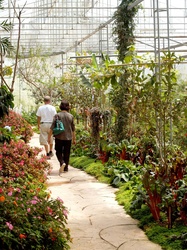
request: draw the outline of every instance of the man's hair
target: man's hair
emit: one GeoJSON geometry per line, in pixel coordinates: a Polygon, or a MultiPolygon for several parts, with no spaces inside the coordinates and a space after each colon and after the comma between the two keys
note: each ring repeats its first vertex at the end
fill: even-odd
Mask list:
{"type": "Polygon", "coordinates": [[[60,106],[58,107],[62,110],[70,111],[68,110],[70,109],[69,102],[65,100],[62,100],[60,106]]]}
{"type": "Polygon", "coordinates": [[[44,102],[49,102],[50,100],[50,96],[45,96],[44,98],[44,102]]]}

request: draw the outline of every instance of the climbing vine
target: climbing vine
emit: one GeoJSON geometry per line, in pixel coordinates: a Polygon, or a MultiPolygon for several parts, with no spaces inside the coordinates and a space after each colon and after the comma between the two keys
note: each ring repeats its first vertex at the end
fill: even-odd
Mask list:
{"type": "Polygon", "coordinates": [[[134,2],[134,0],[122,0],[121,4],[118,7],[115,13],[114,12],[114,17],[115,21],[114,22],[113,35],[115,36],[114,41],[117,45],[117,49],[119,52],[119,61],[123,61],[124,58],[128,51],[130,46],[134,45],[134,41],[135,39],[134,35],[135,25],[135,21],[134,19],[140,7],[140,5],[136,6],[132,8],[129,8],[130,4],[134,2]]]}
{"type": "MultiPolygon", "coordinates": [[[[135,39],[134,35],[135,25],[135,21],[134,19],[139,9],[139,5],[131,8],[130,6],[135,0],[122,0],[121,4],[118,7],[114,15],[114,19],[115,19],[114,23],[113,34],[115,36],[114,41],[116,43],[119,54],[118,57],[119,61],[125,62],[124,61],[127,54],[132,55],[134,51],[132,48],[134,44],[135,39]]],[[[115,133],[118,141],[119,141],[126,137],[127,133],[127,127],[126,127],[129,122],[129,117],[128,100],[130,93],[130,87],[128,79],[128,73],[125,69],[123,75],[119,79],[119,84],[118,88],[114,92],[113,98],[112,102],[118,111],[118,115],[116,121],[115,133]]]]}

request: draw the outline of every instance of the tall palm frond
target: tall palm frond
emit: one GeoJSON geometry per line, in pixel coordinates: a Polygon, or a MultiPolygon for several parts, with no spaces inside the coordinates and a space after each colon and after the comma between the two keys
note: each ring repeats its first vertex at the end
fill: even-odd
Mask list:
{"type": "Polygon", "coordinates": [[[0,23],[0,28],[8,32],[10,32],[12,30],[13,26],[14,25],[10,22],[7,21],[9,20],[4,20],[4,21],[0,23]]]}
{"type": "Polygon", "coordinates": [[[2,37],[4,38],[0,38],[0,54],[2,53],[3,55],[7,53],[11,53],[9,52],[13,51],[14,48],[10,41],[8,37],[2,37]]]}

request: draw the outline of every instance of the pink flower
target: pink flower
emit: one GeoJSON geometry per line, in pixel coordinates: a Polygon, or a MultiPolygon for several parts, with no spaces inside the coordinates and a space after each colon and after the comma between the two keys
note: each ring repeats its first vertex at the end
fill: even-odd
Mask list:
{"type": "Polygon", "coordinates": [[[7,222],[6,223],[6,224],[10,230],[13,230],[13,225],[11,223],[7,222]]]}
{"type": "Polygon", "coordinates": [[[12,192],[11,190],[8,194],[8,196],[12,196],[12,192]]]}
{"type": "Polygon", "coordinates": [[[33,204],[33,205],[38,203],[38,201],[33,199],[32,201],[31,199],[31,204],[33,204]]]}
{"type": "Polygon", "coordinates": [[[68,211],[64,209],[63,212],[63,213],[67,218],[68,214],[68,211]]]}
{"type": "Polygon", "coordinates": [[[59,197],[56,199],[62,203],[64,203],[63,200],[59,197]]]}
{"type": "Polygon", "coordinates": [[[53,211],[50,207],[47,207],[49,214],[50,215],[52,215],[53,211]]]}
{"type": "Polygon", "coordinates": [[[28,214],[31,210],[29,207],[27,210],[28,214]]]}
{"type": "Polygon", "coordinates": [[[0,193],[3,193],[3,189],[1,187],[0,189],[0,193]]]}
{"type": "Polygon", "coordinates": [[[21,167],[22,166],[24,165],[24,161],[22,160],[20,163],[21,167]]]}

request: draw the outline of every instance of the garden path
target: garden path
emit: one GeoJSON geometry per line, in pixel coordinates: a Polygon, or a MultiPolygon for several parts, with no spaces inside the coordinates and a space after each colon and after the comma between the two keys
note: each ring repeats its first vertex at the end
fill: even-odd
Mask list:
{"type": "MultiPolygon", "coordinates": [[[[60,197],[69,211],[68,220],[68,228],[70,228],[70,232],[72,239],[71,250],[149,250],[161,250],[161,247],[149,241],[143,231],[137,227],[137,221],[136,221],[126,214],[122,206],[118,205],[115,199],[115,189],[105,184],[99,182],[93,177],[78,169],[76,169],[70,166],[68,173],[63,173],[61,177],[58,175],[59,165],[55,155],[49,161],[52,167],[52,170],[48,180],[48,187],[51,192],[53,198],[60,197]]],[[[39,147],[39,142],[38,135],[34,134],[29,145],[39,147]]],[[[45,153],[43,149],[42,153],[45,153]]]]}

